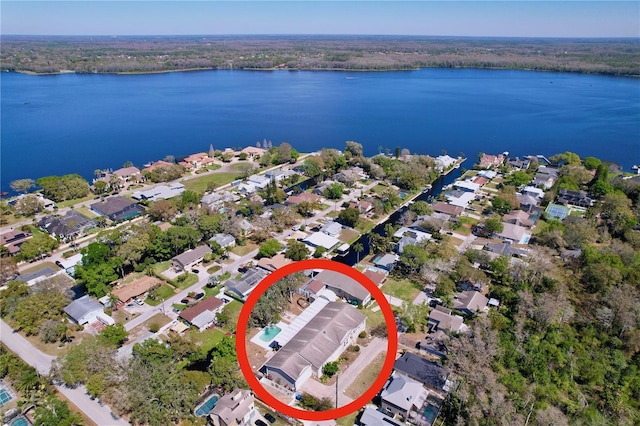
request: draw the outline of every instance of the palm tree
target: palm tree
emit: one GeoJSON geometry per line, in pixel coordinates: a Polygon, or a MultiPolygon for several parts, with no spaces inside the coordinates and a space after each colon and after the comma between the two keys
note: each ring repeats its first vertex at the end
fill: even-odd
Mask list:
{"type": "Polygon", "coordinates": [[[365,250],[364,249],[363,245],[360,243],[358,242],[353,245],[353,250],[356,252],[357,256],[357,262],[355,263],[359,263],[360,259],[360,253],[365,250]]]}
{"type": "Polygon", "coordinates": [[[114,294],[111,291],[108,295],[108,299],[107,299],[110,305],[111,310],[114,311],[118,309],[119,297],[114,294]]]}

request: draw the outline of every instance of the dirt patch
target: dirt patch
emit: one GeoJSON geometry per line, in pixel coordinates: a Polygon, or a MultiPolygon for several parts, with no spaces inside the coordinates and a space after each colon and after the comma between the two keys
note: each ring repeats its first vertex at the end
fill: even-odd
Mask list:
{"type": "Polygon", "coordinates": [[[247,353],[250,364],[253,368],[255,372],[263,365],[266,360],[267,349],[265,349],[254,343],[250,341],[261,329],[256,329],[252,330],[246,339],[246,345],[247,353]]]}
{"type": "Polygon", "coordinates": [[[292,314],[296,316],[301,314],[308,305],[307,298],[301,295],[297,294],[293,296],[293,300],[289,305],[288,311],[292,314]]]}

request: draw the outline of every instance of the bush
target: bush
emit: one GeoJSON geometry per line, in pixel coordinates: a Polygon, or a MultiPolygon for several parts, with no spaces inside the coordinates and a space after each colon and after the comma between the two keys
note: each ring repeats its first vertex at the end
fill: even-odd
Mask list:
{"type": "Polygon", "coordinates": [[[160,325],[159,324],[154,322],[149,325],[149,331],[153,333],[157,333],[159,331],[160,327],[160,325]]]}
{"type": "Polygon", "coordinates": [[[348,349],[350,350],[348,351],[354,352],[356,353],[360,351],[360,346],[358,345],[351,345],[348,349]]]}
{"type": "Polygon", "coordinates": [[[339,367],[338,362],[329,362],[324,365],[322,369],[323,374],[329,377],[331,377],[337,373],[339,369],[339,367]]]}
{"type": "Polygon", "coordinates": [[[360,338],[366,338],[367,336],[367,332],[363,330],[363,331],[360,332],[358,336],[360,338]]]}

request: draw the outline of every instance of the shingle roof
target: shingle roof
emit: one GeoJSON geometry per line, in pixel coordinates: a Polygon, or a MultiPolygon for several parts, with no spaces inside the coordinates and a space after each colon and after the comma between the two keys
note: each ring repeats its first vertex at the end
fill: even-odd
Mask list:
{"type": "Polygon", "coordinates": [[[87,295],[75,300],[68,305],[64,308],[64,312],[72,318],[77,322],[84,316],[88,313],[96,310],[103,311],[103,306],[99,302],[93,299],[88,295],[87,295]]]}
{"type": "Polygon", "coordinates": [[[424,401],[425,392],[420,382],[402,374],[395,372],[389,379],[386,385],[381,392],[381,398],[385,401],[408,412],[413,406],[420,407],[424,401]]]}
{"type": "Polygon", "coordinates": [[[195,248],[196,249],[189,250],[179,255],[175,256],[172,260],[184,267],[184,266],[189,264],[201,258],[206,254],[213,251],[207,246],[203,245],[195,248]]]}
{"type": "Polygon", "coordinates": [[[264,365],[268,368],[278,368],[296,380],[305,367],[312,365],[318,370],[338,348],[345,337],[350,331],[356,328],[366,320],[366,316],[350,305],[337,302],[330,302],[312,319],[281,349],[264,365]]]}
{"type": "Polygon", "coordinates": [[[195,318],[201,314],[206,311],[213,311],[217,309],[223,305],[223,302],[219,299],[213,296],[211,296],[204,299],[198,303],[181,311],[180,317],[189,322],[192,323],[195,318]]]}
{"type": "Polygon", "coordinates": [[[434,389],[441,389],[445,385],[448,374],[447,370],[440,364],[435,362],[429,361],[421,357],[407,351],[401,358],[397,359],[394,365],[395,370],[402,372],[424,384],[434,389]]]}
{"type": "Polygon", "coordinates": [[[331,287],[337,288],[359,300],[364,300],[369,297],[369,293],[366,288],[356,281],[349,277],[341,273],[329,270],[324,270],[314,278],[315,280],[320,281],[331,287]]]}

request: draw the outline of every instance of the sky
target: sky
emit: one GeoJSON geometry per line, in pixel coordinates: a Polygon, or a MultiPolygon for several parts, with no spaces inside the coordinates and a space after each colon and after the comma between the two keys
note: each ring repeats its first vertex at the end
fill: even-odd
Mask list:
{"type": "Polygon", "coordinates": [[[403,1],[388,0],[384,1],[240,1],[116,1],[57,1],[1,0],[0,5],[0,34],[47,35],[210,35],[318,34],[430,35],[445,36],[550,37],[640,37],[640,1],[483,1],[437,1],[425,0],[403,1]]]}

